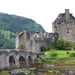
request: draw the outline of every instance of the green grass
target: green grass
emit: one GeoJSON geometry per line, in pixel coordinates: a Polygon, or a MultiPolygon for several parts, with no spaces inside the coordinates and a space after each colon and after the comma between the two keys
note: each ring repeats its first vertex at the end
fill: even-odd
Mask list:
{"type": "MultiPolygon", "coordinates": [[[[71,52],[73,51],[53,51],[57,53],[57,58],[60,58],[69,57],[71,53],[75,53],[75,51],[71,52]],[[69,52],[69,54],[66,53],[69,52]]],[[[54,53],[52,52],[49,51],[45,52],[45,55],[49,57],[50,57],[51,53],[54,53]]]]}
{"type": "Polygon", "coordinates": [[[71,57],[69,56],[73,53],[75,53],[75,51],[71,52],[73,51],[67,51],[57,50],[53,51],[55,52],[50,52],[50,51],[45,52],[45,54],[47,57],[42,58],[43,62],[42,60],[41,62],[49,64],[57,63],[60,64],[64,64],[62,65],[67,64],[75,64],[75,57],[71,57]],[[57,56],[55,57],[51,57],[51,54],[53,53],[57,53],[57,56]],[[69,54],[66,53],[69,52],[69,54]]]}
{"type": "Polygon", "coordinates": [[[0,75],[9,75],[9,74],[3,71],[1,73],[0,71],[0,75]]]}

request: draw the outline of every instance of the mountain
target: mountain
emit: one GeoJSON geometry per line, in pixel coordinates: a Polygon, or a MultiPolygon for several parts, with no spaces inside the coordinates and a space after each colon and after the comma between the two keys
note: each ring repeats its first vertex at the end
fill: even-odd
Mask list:
{"type": "Polygon", "coordinates": [[[40,32],[41,28],[44,33],[45,31],[41,25],[36,23],[34,20],[27,18],[19,16],[6,14],[2,13],[0,13],[0,30],[9,31],[10,31],[14,33],[16,33],[16,31],[23,31],[25,28],[29,34],[32,34],[36,32],[36,30],[39,30],[40,32]]]}

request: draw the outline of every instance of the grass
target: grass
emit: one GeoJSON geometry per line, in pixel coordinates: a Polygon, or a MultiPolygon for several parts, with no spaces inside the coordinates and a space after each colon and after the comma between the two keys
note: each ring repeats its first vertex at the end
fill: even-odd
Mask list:
{"type": "Polygon", "coordinates": [[[1,73],[0,71],[0,75],[9,75],[9,74],[3,71],[1,73]]]}
{"type": "Polygon", "coordinates": [[[73,51],[67,51],[58,50],[54,50],[54,52],[46,51],[45,54],[47,57],[43,57],[41,60],[42,63],[52,64],[56,63],[61,65],[70,64],[75,64],[75,57],[71,57],[69,56],[73,53],[75,53],[75,51],[71,52],[73,51]],[[51,57],[52,52],[53,53],[57,53],[57,56],[55,57],[51,57]],[[66,53],[68,52],[68,54],[66,53]]]}
{"type": "MultiPolygon", "coordinates": [[[[57,58],[60,58],[69,57],[71,53],[75,53],[75,51],[71,52],[73,51],[55,51],[57,50],[53,51],[57,53],[57,58]],[[69,54],[66,53],[69,52],[69,54]]],[[[45,55],[49,57],[50,57],[50,56],[53,52],[48,51],[44,53],[46,54],[45,55]]]]}

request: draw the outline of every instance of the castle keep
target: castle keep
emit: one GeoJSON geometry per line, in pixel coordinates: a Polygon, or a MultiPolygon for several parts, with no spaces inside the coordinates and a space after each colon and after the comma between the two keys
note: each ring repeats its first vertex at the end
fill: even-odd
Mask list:
{"type": "Polygon", "coordinates": [[[65,13],[63,13],[59,14],[55,21],[52,23],[52,32],[55,33],[55,32],[58,33],[58,38],[60,38],[58,39],[63,38],[67,41],[75,42],[75,19],[72,15],[72,14],[69,13],[69,9],[65,9],[65,13]]]}
{"type": "Polygon", "coordinates": [[[46,46],[46,47],[50,46],[56,42],[58,35],[57,37],[57,33],[42,33],[42,29],[39,33],[39,31],[35,31],[37,32],[31,35],[30,35],[26,32],[26,28],[23,32],[20,32],[19,35],[17,31],[16,34],[16,48],[18,48],[19,44],[22,43],[24,44],[26,50],[27,49],[29,51],[40,52],[41,45],[42,46],[46,46]]]}

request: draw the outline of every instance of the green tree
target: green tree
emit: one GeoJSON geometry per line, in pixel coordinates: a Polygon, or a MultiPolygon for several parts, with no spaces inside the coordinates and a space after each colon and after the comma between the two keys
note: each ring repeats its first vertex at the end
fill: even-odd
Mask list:
{"type": "Polygon", "coordinates": [[[5,49],[11,49],[11,44],[7,43],[5,43],[2,48],[5,49]]]}
{"type": "Polygon", "coordinates": [[[61,49],[59,50],[65,49],[66,45],[66,41],[62,38],[60,39],[58,39],[55,45],[56,48],[61,49]]]}
{"type": "Polygon", "coordinates": [[[25,47],[23,43],[20,43],[18,47],[18,49],[23,49],[23,47],[25,47]]]}

